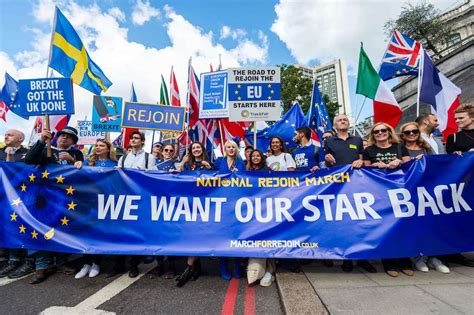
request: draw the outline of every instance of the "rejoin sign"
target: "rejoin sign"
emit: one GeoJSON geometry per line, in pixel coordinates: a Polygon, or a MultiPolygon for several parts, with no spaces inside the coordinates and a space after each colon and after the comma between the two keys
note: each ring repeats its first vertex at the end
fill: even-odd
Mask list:
{"type": "Polygon", "coordinates": [[[185,116],[185,108],[183,107],[168,106],[164,105],[148,104],[129,102],[125,102],[122,118],[122,127],[129,128],[133,128],[157,130],[181,132],[184,128],[185,116]]]}
{"type": "Polygon", "coordinates": [[[274,121],[280,119],[280,108],[281,104],[280,89],[280,67],[269,67],[267,68],[235,68],[229,69],[229,85],[228,87],[229,121],[274,121]]]}
{"type": "Polygon", "coordinates": [[[48,114],[51,115],[55,115],[74,114],[74,103],[72,81],[70,78],[45,78],[43,79],[36,79],[20,80],[18,85],[19,105],[17,113],[21,116],[36,116],[48,114]]]}

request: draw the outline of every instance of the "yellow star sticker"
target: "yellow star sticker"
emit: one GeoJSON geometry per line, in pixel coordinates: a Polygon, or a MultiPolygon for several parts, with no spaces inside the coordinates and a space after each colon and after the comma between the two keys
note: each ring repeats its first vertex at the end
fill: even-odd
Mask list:
{"type": "Polygon", "coordinates": [[[75,207],[78,205],[76,204],[72,201],[70,202],[72,203],[67,204],[68,208],[68,210],[75,210],[75,207]]]}
{"type": "Polygon", "coordinates": [[[17,206],[21,203],[21,199],[19,198],[13,200],[11,205],[17,206]]]}
{"type": "Polygon", "coordinates": [[[70,186],[66,189],[67,195],[71,194],[69,195],[73,195],[73,192],[76,190],[71,186],[70,186]]]}
{"type": "Polygon", "coordinates": [[[21,191],[24,192],[26,191],[27,186],[23,183],[21,186],[21,191]]]}
{"type": "Polygon", "coordinates": [[[34,182],[34,181],[36,177],[33,173],[29,176],[29,178],[30,182],[34,182]]]}
{"type": "Polygon", "coordinates": [[[31,235],[33,239],[37,239],[38,234],[34,229],[31,233],[31,235]]]}
{"type": "Polygon", "coordinates": [[[56,177],[57,183],[64,183],[64,179],[66,179],[61,175],[58,177],[56,177]]]}
{"type": "Polygon", "coordinates": [[[13,212],[10,216],[11,217],[11,221],[16,221],[17,219],[17,214],[13,212]]]}
{"type": "Polygon", "coordinates": [[[19,228],[20,232],[19,230],[19,233],[25,233],[26,231],[26,227],[23,225],[22,224],[19,228]]]}
{"type": "Polygon", "coordinates": [[[42,179],[47,179],[50,173],[46,170],[43,172],[42,173],[42,179]]]}
{"type": "Polygon", "coordinates": [[[68,222],[71,221],[64,216],[63,220],[62,218],[61,221],[61,225],[68,225],[68,222]]]}

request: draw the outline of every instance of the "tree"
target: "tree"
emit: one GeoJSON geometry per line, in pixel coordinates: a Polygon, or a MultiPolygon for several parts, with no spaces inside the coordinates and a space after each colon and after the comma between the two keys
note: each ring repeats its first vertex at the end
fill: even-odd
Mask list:
{"type": "Polygon", "coordinates": [[[387,35],[390,37],[394,30],[397,30],[409,36],[414,39],[422,42],[426,49],[430,50],[437,58],[441,57],[439,48],[446,44],[451,34],[451,26],[440,20],[439,15],[440,11],[435,8],[434,5],[422,1],[416,4],[409,3],[403,7],[400,14],[396,20],[390,20],[385,23],[384,28],[387,35]]]}
{"type": "Polygon", "coordinates": [[[339,115],[339,109],[340,105],[336,102],[331,101],[331,100],[328,95],[324,94],[323,95],[323,99],[326,105],[326,106],[331,123],[333,122],[334,118],[338,113],[339,115]]]}
{"type": "Polygon", "coordinates": [[[283,104],[284,112],[285,112],[292,106],[294,101],[298,101],[300,105],[305,113],[309,107],[311,101],[312,83],[311,79],[303,77],[302,70],[292,65],[280,65],[281,71],[281,99],[283,104]]]}

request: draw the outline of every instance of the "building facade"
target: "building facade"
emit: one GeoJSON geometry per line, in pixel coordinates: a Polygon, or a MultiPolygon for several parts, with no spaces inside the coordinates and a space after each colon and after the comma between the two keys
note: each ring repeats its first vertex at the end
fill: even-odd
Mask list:
{"type": "Polygon", "coordinates": [[[312,80],[316,78],[321,93],[328,96],[332,102],[336,102],[340,105],[339,109],[339,113],[343,113],[349,116],[352,114],[349,93],[349,89],[346,63],[341,59],[337,59],[333,61],[325,64],[312,67],[297,65],[295,66],[302,70],[302,75],[312,80]]]}

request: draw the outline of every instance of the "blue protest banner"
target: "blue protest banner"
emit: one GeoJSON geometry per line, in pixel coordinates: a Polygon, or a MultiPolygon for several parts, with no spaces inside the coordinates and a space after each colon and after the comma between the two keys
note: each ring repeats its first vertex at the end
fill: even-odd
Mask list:
{"type": "Polygon", "coordinates": [[[19,107],[17,110],[18,114],[22,116],[38,116],[47,114],[52,115],[57,115],[74,114],[74,102],[72,80],[69,78],[41,78],[39,79],[35,79],[19,80],[18,89],[18,99],[19,107]]]}
{"type": "Polygon", "coordinates": [[[92,122],[92,131],[119,132],[121,131],[121,125],[120,127],[122,108],[122,104],[123,102],[121,97],[106,96],[94,95],[93,99],[92,122]]]}
{"type": "Polygon", "coordinates": [[[229,114],[227,104],[227,89],[228,71],[215,71],[217,72],[203,73],[201,74],[200,85],[199,119],[214,118],[228,118],[229,114]]]}
{"type": "Polygon", "coordinates": [[[277,121],[280,117],[281,96],[280,89],[280,67],[270,67],[268,68],[235,68],[229,69],[229,95],[228,99],[229,107],[229,121],[277,121]]]}
{"type": "Polygon", "coordinates": [[[125,128],[133,128],[157,130],[180,132],[184,129],[185,115],[185,108],[183,107],[151,104],[136,103],[132,102],[125,102],[121,126],[125,128]]]}
{"type": "Polygon", "coordinates": [[[50,165],[37,167],[18,163],[0,162],[0,223],[0,247],[15,248],[28,248],[62,252],[81,253],[210,256],[346,259],[367,259],[426,256],[474,251],[474,210],[474,153],[465,153],[463,157],[451,155],[430,156],[404,164],[402,169],[386,170],[367,168],[356,170],[347,165],[318,171],[314,173],[294,172],[239,172],[235,173],[187,172],[178,175],[155,171],[125,170],[110,168],[88,167],[78,170],[71,166],[50,165]]]}

